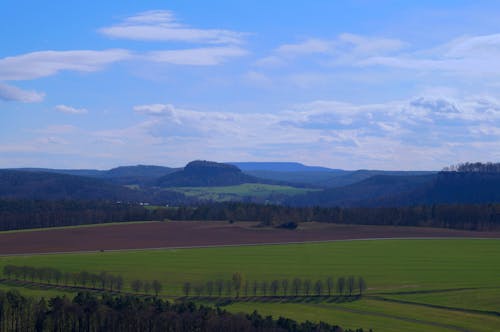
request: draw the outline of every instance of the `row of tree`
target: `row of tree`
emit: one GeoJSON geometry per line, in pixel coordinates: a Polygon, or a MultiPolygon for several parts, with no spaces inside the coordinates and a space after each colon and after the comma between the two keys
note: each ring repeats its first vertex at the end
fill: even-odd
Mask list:
{"type": "Polygon", "coordinates": [[[232,279],[228,280],[219,279],[202,283],[193,283],[186,281],[183,285],[182,291],[185,297],[191,296],[228,297],[271,296],[279,296],[283,297],[292,296],[350,296],[357,295],[361,296],[367,290],[367,285],[365,280],[362,276],[356,277],[352,276],[344,277],[340,277],[336,280],[332,277],[328,277],[324,280],[320,279],[316,280],[296,278],[290,280],[289,278],[259,281],[256,280],[252,281],[245,280],[239,272],[233,274],[232,279]]]}
{"type": "MultiPolygon", "coordinates": [[[[251,314],[233,314],[223,310],[202,306],[198,306],[192,303],[181,303],[173,304],[157,298],[141,298],[133,296],[112,296],[105,294],[100,297],[87,293],[79,293],[72,299],[65,297],[55,297],[48,300],[43,299],[39,300],[22,296],[19,292],[14,291],[4,292],[0,291],[0,331],[19,331],[52,332],[58,331],[133,332],[146,331],[150,332],[181,331],[185,332],[198,331],[210,332],[215,331],[268,332],[284,332],[288,331],[299,332],[348,332],[353,330],[344,330],[340,327],[321,322],[317,323],[309,322],[299,323],[293,320],[281,317],[275,320],[270,316],[264,317],[255,312],[251,314]]],[[[356,332],[363,332],[361,328],[356,332]]]]}
{"type": "Polygon", "coordinates": [[[4,276],[8,279],[14,279],[34,282],[35,280],[41,283],[70,286],[69,285],[112,291],[122,291],[124,284],[123,277],[119,275],[114,275],[104,271],[97,274],[85,271],[77,272],[63,272],[57,269],[48,267],[35,267],[27,266],[5,265],[3,269],[4,276]]]}
{"type": "MultiPolygon", "coordinates": [[[[247,281],[240,272],[235,272],[229,280],[219,279],[202,283],[192,283],[187,281],[182,284],[182,292],[186,297],[193,296],[225,297],[256,296],[309,296],[314,295],[319,296],[326,295],[330,296],[334,295],[343,296],[362,295],[368,287],[364,278],[351,276],[346,277],[342,276],[336,280],[332,277],[328,277],[324,280],[320,279],[316,280],[296,278],[290,279],[276,279],[269,281],[247,281]]],[[[4,276],[8,279],[22,280],[34,282],[35,280],[48,284],[71,286],[119,292],[123,290],[124,282],[122,276],[111,274],[103,271],[97,274],[85,271],[77,272],[62,272],[56,268],[5,265],[3,269],[4,276]]],[[[130,289],[136,293],[159,295],[164,288],[159,280],[147,281],[137,279],[130,282],[130,289]]]]}

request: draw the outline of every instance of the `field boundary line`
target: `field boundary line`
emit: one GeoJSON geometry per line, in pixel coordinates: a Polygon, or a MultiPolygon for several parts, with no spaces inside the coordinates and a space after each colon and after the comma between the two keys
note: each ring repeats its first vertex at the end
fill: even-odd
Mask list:
{"type": "Polygon", "coordinates": [[[405,317],[383,313],[374,312],[365,310],[357,309],[346,308],[335,305],[331,306],[327,306],[318,304],[312,306],[314,306],[347,312],[373,316],[380,317],[389,318],[403,321],[407,322],[433,326],[443,328],[464,332],[472,332],[472,331],[462,327],[454,325],[449,324],[445,324],[437,322],[405,317]]]}
{"type": "Polygon", "coordinates": [[[204,245],[182,246],[166,246],[162,247],[140,248],[105,249],[87,250],[64,251],[44,252],[6,254],[0,253],[0,257],[25,256],[48,255],[75,254],[121,252],[147,251],[152,250],[171,250],[194,249],[213,248],[236,247],[272,246],[285,245],[290,245],[330,243],[340,242],[363,241],[396,240],[495,240],[500,241],[500,238],[494,237],[455,237],[452,236],[448,237],[387,237],[365,238],[344,239],[326,240],[297,241],[281,242],[244,243],[236,244],[222,244],[204,245]]]}
{"type": "Polygon", "coordinates": [[[391,302],[403,304],[414,305],[432,308],[439,309],[469,313],[485,315],[494,316],[500,316],[500,312],[487,310],[471,309],[455,307],[451,307],[440,305],[424,303],[395,299],[386,298],[381,296],[365,295],[365,297],[376,301],[391,302]]]}

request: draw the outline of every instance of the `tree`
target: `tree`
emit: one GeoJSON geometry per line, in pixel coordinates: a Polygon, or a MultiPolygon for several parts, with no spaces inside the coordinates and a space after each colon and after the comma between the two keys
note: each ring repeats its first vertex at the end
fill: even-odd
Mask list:
{"type": "Polygon", "coordinates": [[[314,286],[315,291],[317,296],[320,296],[322,294],[323,288],[323,282],[321,280],[317,280],[314,286]]]}
{"type": "Polygon", "coordinates": [[[99,275],[99,280],[101,284],[101,289],[104,290],[106,286],[107,280],[107,273],[105,271],[101,271],[99,275]]]}
{"type": "Polygon", "coordinates": [[[287,279],[283,279],[281,282],[281,286],[283,291],[283,295],[286,297],[287,296],[287,292],[289,283],[289,280],[287,279]]]}
{"type": "Polygon", "coordinates": [[[185,282],[183,285],[183,291],[185,296],[188,297],[190,293],[191,287],[191,283],[189,282],[185,282]]]}
{"type": "Polygon", "coordinates": [[[157,280],[153,280],[152,285],[152,287],[156,297],[158,297],[158,294],[161,292],[162,288],[162,284],[157,280]]]}
{"type": "Polygon", "coordinates": [[[121,276],[117,276],[115,279],[115,286],[117,291],[120,292],[121,292],[121,291],[123,287],[123,277],[121,276]]]}
{"type": "Polygon", "coordinates": [[[141,280],[133,280],[131,284],[131,286],[132,290],[136,293],[139,293],[142,288],[143,283],[142,282],[141,280]]]}
{"type": "Polygon", "coordinates": [[[248,297],[249,291],[249,281],[247,280],[244,281],[244,287],[243,285],[245,297],[248,297]]]}
{"type": "Polygon", "coordinates": [[[303,286],[304,292],[306,296],[309,296],[311,288],[311,280],[309,279],[305,279],[307,280],[304,280],[303,286]]]}
{"type": "Polygon", "coordinates": [[[326,285],[328,293],[328,296],[331,296],[331,294],[334,289],[334,281],[332,277],[330,276],[327,278],[326,285]]]}
{"type": "Polygon", "coordinates": [[[206,291],[208,295],[208,296],[212,296],[213,294],[214,286],[214,282],[212,281],[208,281],[206,284],[206,291]]]}
{"type": "Polygon", "coordinates": [[[257,296],[257,294],[259,286],[258,281],[255,280],[253,283],[252,288],[253,296],[257,296]]]}
{"type": "Polygon", "coordinates": [[[267,288],[268,286],[267,281],[262,281],[261,286],[261,295],[262,293],[264,297],[265,296],[267,295],[267,288]]]}
{"type": "Polygon", "coordinates": [[[279,287],[279,281],[277,280],[273,280],[271,283],[270,288],[273,296],[277,296],[277,294],[279,287]]]}
{"type": "Polygon", "coordinates": [[[339,294],[340,295],[344,295],[346,283],[345,277],[339,277],[337,281],[337,290],[339,294]]]}
{"type": "Polygon", "coordinates": [[[353,276],[349,276],[347,280],[347,287],[349,294],[349,296],[352,296],[353,290],[354,292],[355,284],[355,277],[353,276]]]}
{"type": "Polygon", "coordinates": [[[298,295],[300,291],[301,285],[301,279],[297,278],[294,278],[292,282],[292,288],[295,296],[299,296],[298,295]]]}
{"type": "Polygon", "coordinates": [[[222,293],[224,285],[224,281],[220,279],[218,279],[217,281],[216,279],[215,285],[217,292],[217,293],[220,298],[222,295],[222,293]]]}
{"type": "Polygon", "coordinates": [[[236,293],[236,297],[238,298],[240,293],[241,287],[242,287],[243,277],[241,273],[239,272],[235,272],[232,276],[233,287],[234,287],[236,293]]]}
{"type": "Polygon", "coordinates": [[[148,294],[151,290],[152,286],[150,282],[149,281],[145,281],[143,284],[143,288],[145,293],[148,294]]]}
{"type": "Polygon", "coordinates": [[[362,296],[364,291],[367,289],[367,286],[365,281],[363,277],[359,276],[358,279],[358,283],[359,295],[362,296]]]}

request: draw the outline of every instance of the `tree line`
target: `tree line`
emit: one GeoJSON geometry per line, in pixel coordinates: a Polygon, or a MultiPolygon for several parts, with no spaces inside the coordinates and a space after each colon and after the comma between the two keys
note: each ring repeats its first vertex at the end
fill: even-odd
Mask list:
{"type": "MultiPolygon", "coordinates": [[[[108,294],[103,294],[99,297],[89,293],[78,293],[73,299],[63,296],[54,297],[47,300],[25,297],[16,291],[0,292],[0,331],[26,331],[45,332],[54,331],[137,332],[146,331],[150,332],[179,331],[189,332],[193,331],[208,332],[214,331],[273,332],[283,332],[287,331],[300,332],[355,332],[351,330],[344,330],[340,327],[321,322],[315,323],[307,321],[302,323],[286,318],[280,317],[274,320],[271,316],[263,317],[255,311],[251,314],[233,314],[219,308],[212,308],[204,306],[198,306],[191,302],[171,303],[158,298],[140,298],[136,296],[112,296],[108,294]]],[[[356,332],[363,332],[361,328],[356,332]]]]}
{"type": "Polygon", "coordinates": [[[495,163],[489,162],[485,163],[477,162],[464,162],[466,163],[461,163],[443,168],[443,172],[462,172],[483,173],[500,173],[500,163],[495,163]]]}
{"type": "Polygon", "coordinates": [[[66,201],[0,200],[0,230],[25,229],[116,222],[162,220],[204,220],[259,221],[263,224],[276,226],[289,222],[307,222],[312,221],[345,224],[413,226],[438,227],[468,230],[491,231],[500,229],[500,203],[490,204],[458,204],[428,205],[404,207],[369,208],[365,207],[350,208],[330,207],[296,207],[238,202],[214,203],[195,206],[161,207],[146,207],[134,204],[116,203],[108,202],[66,201]]]}
{"type": "MultiPolygon", "coordinates": [[[[330,276],[324,279],[313,280],[308,278],[279,279],[255,281],[247,280],[240,272],[232,273],[232,278],[226,280],[222,279],[210,280],[203,283],[183,282],[181,292],[186,297],[241,297],[294,296],[361,296],[367,289],[366,280],[361,276],[342,276],[335,279],[330,276]]],[[[103,271],[99,273],[91,273],[86,271],[76,272],[62,272],[58,269],[45,267],[18,266],[9,264],[4,266],[3,271],[5,278],[10,280],[37,281],[44,284],[61,285],[86,288],[97,290],[115,292],[121,292],[124,287],[124,280],[122,276],[113,274],[103,271]]],[[[146,280],[135,279],[130,282],[129,287],[134,293],[148,295],[153,294],[157,297],[163,291],[163,284],[157,280],[150,281],[146,280]]]]}
{"type": "Polygon", "coordinates": [[[260,281],[256,280],[251,281],[244,278],[242,274],[237,272],[233,274],[231,279],[226,280],[222,279],[211,280],[204,283],[194,283],[187,281],[183,283],[182,290],[184,297],[194,296],[199,297],[203,296],[214,297],[255,297],[259,296],[264,297],[271,296],[275,297],[302,296],[361,296],[366,291],[367,287],[366,281],[363,277],[347,276],[338,277],[335,281],[331,276],[324,279],[313,280],[308,278],[297,278],[290,279],[286,278],[260,281]]]}
{"type": "Polygon", "coordinates": [[[41,283],[79,287],[113,291],[122,291],[124,284],[124,280],[122,276],[113,274],[103,271],[99,273],[91,273],[87,271],[73,272],[63,272],[58,269],[47,267],[18,266],[9,264],[4,266],[3,270],[3,274],[7,279],[11,279],[35,282],[36,281],[41,283]]]}

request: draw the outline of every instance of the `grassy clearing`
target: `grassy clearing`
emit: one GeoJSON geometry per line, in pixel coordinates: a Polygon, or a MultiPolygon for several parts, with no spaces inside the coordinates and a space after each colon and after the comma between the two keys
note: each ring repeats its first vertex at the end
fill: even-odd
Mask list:
{"type": "Polygon", "coordinates": [[[316,191],[319,189],[303,188],[299,188],[288,186],[250,183],[244,184],[232,186],[212,187],[179,187],[169,188],[169,190],[177,191],[191,197],[195,197],[202,200],[220,201],[219,202],[232,200],[247,197],[251,197],[264,199],[276,194],[290,196],[306,193],[312,191],[316,191]]]}
{"type": "Polygon", "coordinates": [[[442,324],[457,325],[466,329],[486,331],[493,326],[500,326],[500,317],[375,300],[382,297],[440,305],[481,310],[499,311],[500,285],[500,241],[492,239],[486,240],[444,239],[426,240],[417,239],[413,240],[372,240],[282,245],[253,246],[111,252],[0,257],[0,269],[6,264],[55,267],[65,272],[89,271],[94,273],[103,271],[124,276],[126,289],[130,291],[129,282],[134,279],[159,279],[164,285],[163,295],[181,295],[182,283],[187,280],[195,284],[219,278],[229,279],[233,272],[240,271],[248,281],[301,277],[315,280],[333,276],[362,275],[368,283],[367,297],[359,301],[347,303],[277,303],[245,302],[230,304],[228,310],[252,312],[255,308],[265,314],[282,315],[301,320],[322,320],[348,327],[371,327],[379,331],[439,331],[454,330],[442,324]],[[469,291],[442,291],[458,288],[475,288],[469,291]],[[436,293],[404,294],[435,289],[436,293]]]}

